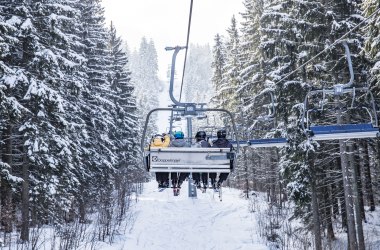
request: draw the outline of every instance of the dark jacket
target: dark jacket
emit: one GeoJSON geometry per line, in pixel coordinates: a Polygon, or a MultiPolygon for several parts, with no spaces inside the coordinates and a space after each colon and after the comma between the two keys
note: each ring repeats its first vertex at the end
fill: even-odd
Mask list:
{"type": "Polygon", "coordinates": [[[232,145],[227,139],[223,138],[218,138],[217,140],[213,141],[213,143],[212,147],[215,148],[232,148],[232,145]]]}
{"type": "Polygon", "coordinates": [[[211,146],[206,140],[202,140],[197,142],[194,144],[194,147],[199,148],[201,147],[202,148],[212,147],[211,146]]]}

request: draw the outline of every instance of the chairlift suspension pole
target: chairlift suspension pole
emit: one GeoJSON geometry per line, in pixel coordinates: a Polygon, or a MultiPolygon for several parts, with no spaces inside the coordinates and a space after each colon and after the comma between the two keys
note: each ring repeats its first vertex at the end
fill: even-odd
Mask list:
{"type": "Polygon", "coordinates": [[[188,140],[191,146],[192,140],[192,118],[190,117],[185,118],[187,119],[187,130],[188,140]]]}
{"type": "Polygon", "coordinates": [[[354,79],[353,67],[352,64],[350,51],[346,41],[343,41],[342,43],[345,49],[346,57],[349,69],[350,74],[350,78],[349,82],[343,85],[343,88],[350,88],[352,86],[354,79]]]}
{"type": "Polygon", "coordinates": [[[174,111],[172,109],[170,117],[169,129],[168,133],[169,131],[169,134],[172,134],[173,124],[174,115],[174,111]]]}
{"type": "Polygon", "coordinates": [[[174,50],[174,52],[172,58],[171,72],[170,79],[169,94],[172,101],[175,105],[179,106],[183,106],[180,102],[176,100],[173,94],[174,84],[175,66],[176,58],[179,51],[186,48],[186,47],[181,46],[178,46],[174,47],[166,47],[165,50],[167,51],[174,50]]]}

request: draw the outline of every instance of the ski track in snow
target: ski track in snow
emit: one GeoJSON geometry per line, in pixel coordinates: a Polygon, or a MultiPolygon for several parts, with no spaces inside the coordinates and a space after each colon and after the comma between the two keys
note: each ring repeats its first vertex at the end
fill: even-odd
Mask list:
{"type": "Polygon", "coordinates": [[[258,250],[269,249],[258,236],[255,230],[256,223],[251,215],[248,211],[248,201],[240,198],[238,190],[223,188],[223,202],[219,201],[218,194],[212,190],[208,190],[204,193],[197,189],[198,198],[188,198],[188,183],[184,182],[179,196],[173,196],[173,191],[169,188],[159,193],[156,182],[145,183],[144,193],[139,197],[139,201],[133,208],[136,218],[132,226],[131,230],[128,230],[124,238],[123,247],[117,249],[134,250],[146,249],[153,250],[167,249],[174,250],[179,249],[184,250],[189,249],[193,250],[220,249],[258,250]]]}

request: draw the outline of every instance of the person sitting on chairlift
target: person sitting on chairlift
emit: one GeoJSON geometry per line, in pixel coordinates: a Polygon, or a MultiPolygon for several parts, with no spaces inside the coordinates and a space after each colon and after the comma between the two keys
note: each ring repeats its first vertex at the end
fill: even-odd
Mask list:
{"type": "MultiPolygon", "coordinates": [[[[184,138],[184,133],[181,131],[177,131],[175,132],[174,133],[174,140],[171,141],[169,145],[169,147],[190,147],[190,145],[184,138]]],[[[175,187],[180,188],[184,180],[188,177],[189,173],[179,173],[179,177],[177,172],[172,172],[171,175],[172,183],[174,188],[175,187]]]]}
{"type": "MultiPolygon", "coordinates": [[[[205,131],[198,131],[195,136],[196,141],[193,147],[198,148],[204,148],[211,147],[211,146],[208,141],[206,141],[207,136],[205,131]]],[[[199,188],[201,187],[200,182],[201,178],[202,179],[203,187],[206,188],[207,186],[208,178],[208,174],[206,173],[193,173],[192,176],[193,176],[194,184],[199,188]]]]}
{"type": "MultiPolygon", "coordinates": [[[[152,139],[150,146],[152,148],[161,148],[168,147],[168,146],[170,143],[170,136],[164,133],[162,135],[158,134],[155,135],[152,139]]],[[[163,172],[156,172],[156,180],[158,183],[158,187],[161,188],[165,188],[169,187],[169,173],[163,172]]]]}
{"type": "MultiPolygon", "coordinates": [[[[228,148],[232,149],[233,147],[231,143],[227,138],[226,140],[226,130],[220,130],[218,131],[217,132],[217,140],[213,141],[212,147],[215,148],[228,148]]],[[[228,175],[228,173],[221,173],[217,184],[217,188],[219,188],[223,181],[227,179],[228,175]]],[[[215,189],[214,183],[215,185],[216,174],[212,173],[212,175],[210,172],[210,176],[212,184],[214,187],[215,189]]]]}

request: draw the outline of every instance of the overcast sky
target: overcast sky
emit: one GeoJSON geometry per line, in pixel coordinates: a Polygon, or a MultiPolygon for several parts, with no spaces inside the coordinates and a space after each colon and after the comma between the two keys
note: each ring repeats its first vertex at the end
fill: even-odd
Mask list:
{"type": "MultiPolygon", "coordinates": [[[[103,0],[103,5],[105,8],[105,13],[107,24],[112,20],[116,28],[118,33],[128,44],[131,50],[137,49],[143,36],[154,41],[159,58],[160,78],[166,77],[166,71],[171,60],[172,52],[167,52],[163,49],[167,46],[174,46],[179,45],[183,47],[186,43],[187,27],[188,23],[190,4],[190,0],[103,0]]],[[[194,0],[191,30],[190,35],[190,43],[199,44],[208,44],[213,45],[213,39],[216,33],[225,34],[225,30],[230,26],[232,16],[240,17],[239,13],[243,10],[242,0],[194,0]]],[[[183,52],[178,55],[177,66],[183,64],[183,52]]]]}

